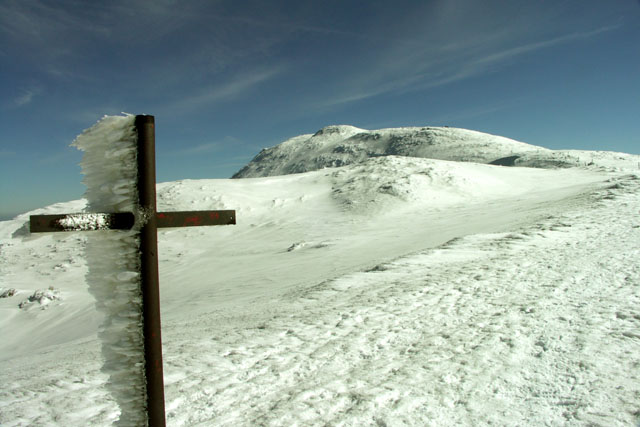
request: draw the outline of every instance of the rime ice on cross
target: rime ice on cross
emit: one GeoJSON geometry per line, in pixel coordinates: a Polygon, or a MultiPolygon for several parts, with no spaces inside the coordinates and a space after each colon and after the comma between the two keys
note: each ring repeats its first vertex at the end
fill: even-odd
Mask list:
{"type": "Polygon", "coordinates": [[[132,212],[79,213],[55,215],[38,215],[30,217],[30,232],[106,230],[137,230],[139,241],[138,261],[140,290],[142,295],[141,314],[144,360],[144,377],[141,383],[146,385],[146,420],[150,426],[165,426],[164,392],[159,298],[157,240],[157,227],[179,227],[236,224],[235,210],[206,211],[156,212],[155,151],[155,130],[154,117],[147,115],[137,115],[134,126],[137,137],[135,159],[137,166],[137,176],[133,177],[138,201],[134,201],[132,212]]]}

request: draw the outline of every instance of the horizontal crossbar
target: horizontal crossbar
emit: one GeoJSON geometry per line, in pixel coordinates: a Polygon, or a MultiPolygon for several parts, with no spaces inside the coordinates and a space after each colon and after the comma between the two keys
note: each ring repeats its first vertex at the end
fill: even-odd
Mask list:
{"type": "MultiPolygon", "coordinates": [[[[132,228],[135,222],[134,214],[129,212],[121,213],[77,213],[71,214],[37,215],[30,216],[30,233],[45,232],[74,231],[105,230],[127,230],[132,228]]],[[[222,210],[220,211],[195,211],[161,212],[156,213],[157,228],[177,227],[200,226],[229,225],[236,224],[235,210],[222,210]]]]}
{"type": "Polygon", "coordinates": [[[219,211],[189,211],[167,212],[158,212],[156,215],[158,228],[177,227],[200,226],[229,225],[236,224],[235,210],[221,210],[219,211]]]}
{"type": "Polygon", "coordinates": [[[45,215],[34,215],[30,216],[30,233],[43,232],[72,231],[107,230],[127,230],[132,228],[135,222],[135,218],[132,212],[125,212],[123,213],[108,213],[104,214],[84,213],[45,215]]]}

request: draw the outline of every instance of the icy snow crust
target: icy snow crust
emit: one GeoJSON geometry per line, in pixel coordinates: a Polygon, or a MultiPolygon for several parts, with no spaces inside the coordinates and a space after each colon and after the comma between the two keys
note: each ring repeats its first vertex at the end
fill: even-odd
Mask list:
{"type": "MultiPolygon", "coordinates": [[[[142,303],[139,279],[139,245],[138,230],[136,226],[130,231],[111,230],[97,231],[87,236],[85,251],[88,268],[86,279],[89,291],[95,298],[97,310],[105,316],[98,333],[104,359],[103,372],[108,375],[107,387],[120,408],[119,426],[146,425],[145,404],[144,362],[141,310],[142,303]]],[[[135,212],[137,208],[137,168],[136,153],[137,137],[134,124],[135,115],[121,116],[106,116],[94,126],[84,131],[72,144],[85,153],[81,165],[86,189],[87,212],[135,212]]],[[[83,224],[88,229],[101,228],[101,216],[96,214],[96,220],[83,224]]],[[[74,217],[69,217],[67,222],[74,222],[74,217]]]]}
{"type": "Polygon", "coordinates": [[[568,167],[583,164],[581,159],[567,151],[554,151],[502,137],[465,129],[442,127],[415,127],[382,129],[371,131],[344,125],[326,127],[313,134],[297,136],[276,146],[262,150],[251,162],[232,177],[237,178],[262,177],[306,172],[329,167],[337,167],[360,162],[368,158],[392,155],[480,163],[494,163],[509,166],[538,167],[542,168],[557,167],[568,167]]]}
{"type": "Polygon", "coordinates": [[[100,230],[109,230],[110,222],[108,214],[92,213],[90,214],[82,214],[78,215],[72,214],[66,216],[57,222],[66,229],[81,231],[100,230]]]}
{"type": "MultiPolygon", "coordinates": [[[[237,226],[164,229],[159,234],[159,244],[167,418],[170,426],[386,425],[390,426],[563,425],[635,426],[640,409],[640,310],[640,201],[639,156],[616,153],[574,152],[575,158],[592,166],[554,169],[514,168],[402,156],[379,156],[346,166],[291,175],[235,180],[188,180],[158,184],[158,205],[161,210],[237,209],[237,226]]],[[[14,296],[0,299],[0,378],[0,425],[110,425],[119,417],[119,405],[110,392],[96,335],[101,319],[86,285],[83,244],[94,232],[29,235],[24,227],[28,215],[0,223],[0,266],[3,289],[16,289],[14,296]],[[46,310],[17,308],[36,290],[51,286],[60,292],[46,310]]],[[[86,201],[74,201],[37,210],[39,214],[80,211],[86,201]]]]}

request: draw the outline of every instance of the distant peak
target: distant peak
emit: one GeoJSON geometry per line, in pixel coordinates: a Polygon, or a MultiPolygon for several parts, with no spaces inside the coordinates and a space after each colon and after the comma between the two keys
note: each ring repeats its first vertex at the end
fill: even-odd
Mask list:
{"type": "Polygon", "coordinates": [[[348,125],[331,125],[322,128],[314,134],[306,134],[291,138],[278,145],[262,151],[248,164],[235,174],[233,178],[241,178],[282,175],[306,172],[364,162],[371,157],[398,156],[478,163],[491,163],[499,165],[538,167],[564,167],[577,165],[576,159],[559,156],[549,150],[499,136],[464,129],[440,127],[410,127],[367,130],[348,125]]]}
{"type": "Polygon", "coordinates": [[[364,130],[353,126],[347,125],[331,125],[323,128],[317,131],[312,137],[340,134],[339,135],[359,133],[360,132],[367,132],[364,130]]]}

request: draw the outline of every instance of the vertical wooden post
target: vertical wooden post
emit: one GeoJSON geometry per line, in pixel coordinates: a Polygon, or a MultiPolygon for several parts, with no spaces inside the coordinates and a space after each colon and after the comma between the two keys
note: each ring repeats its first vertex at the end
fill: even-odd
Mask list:
{"type": "Polygon", "coordinates": [[[156,206],[155,149],[155,129],[154,116],[144,115],[137,115],[135,121],[138,139],[137,161],[138,167],[138,183],[139,213],[142,217],[142,225],[140,229],[140,262],[143,321],[144,347],[146,386],[146,401],[149,427],[162,427],[166,426],[165,413],[163,372],[161,331],[159,289],[156,206]]]}

